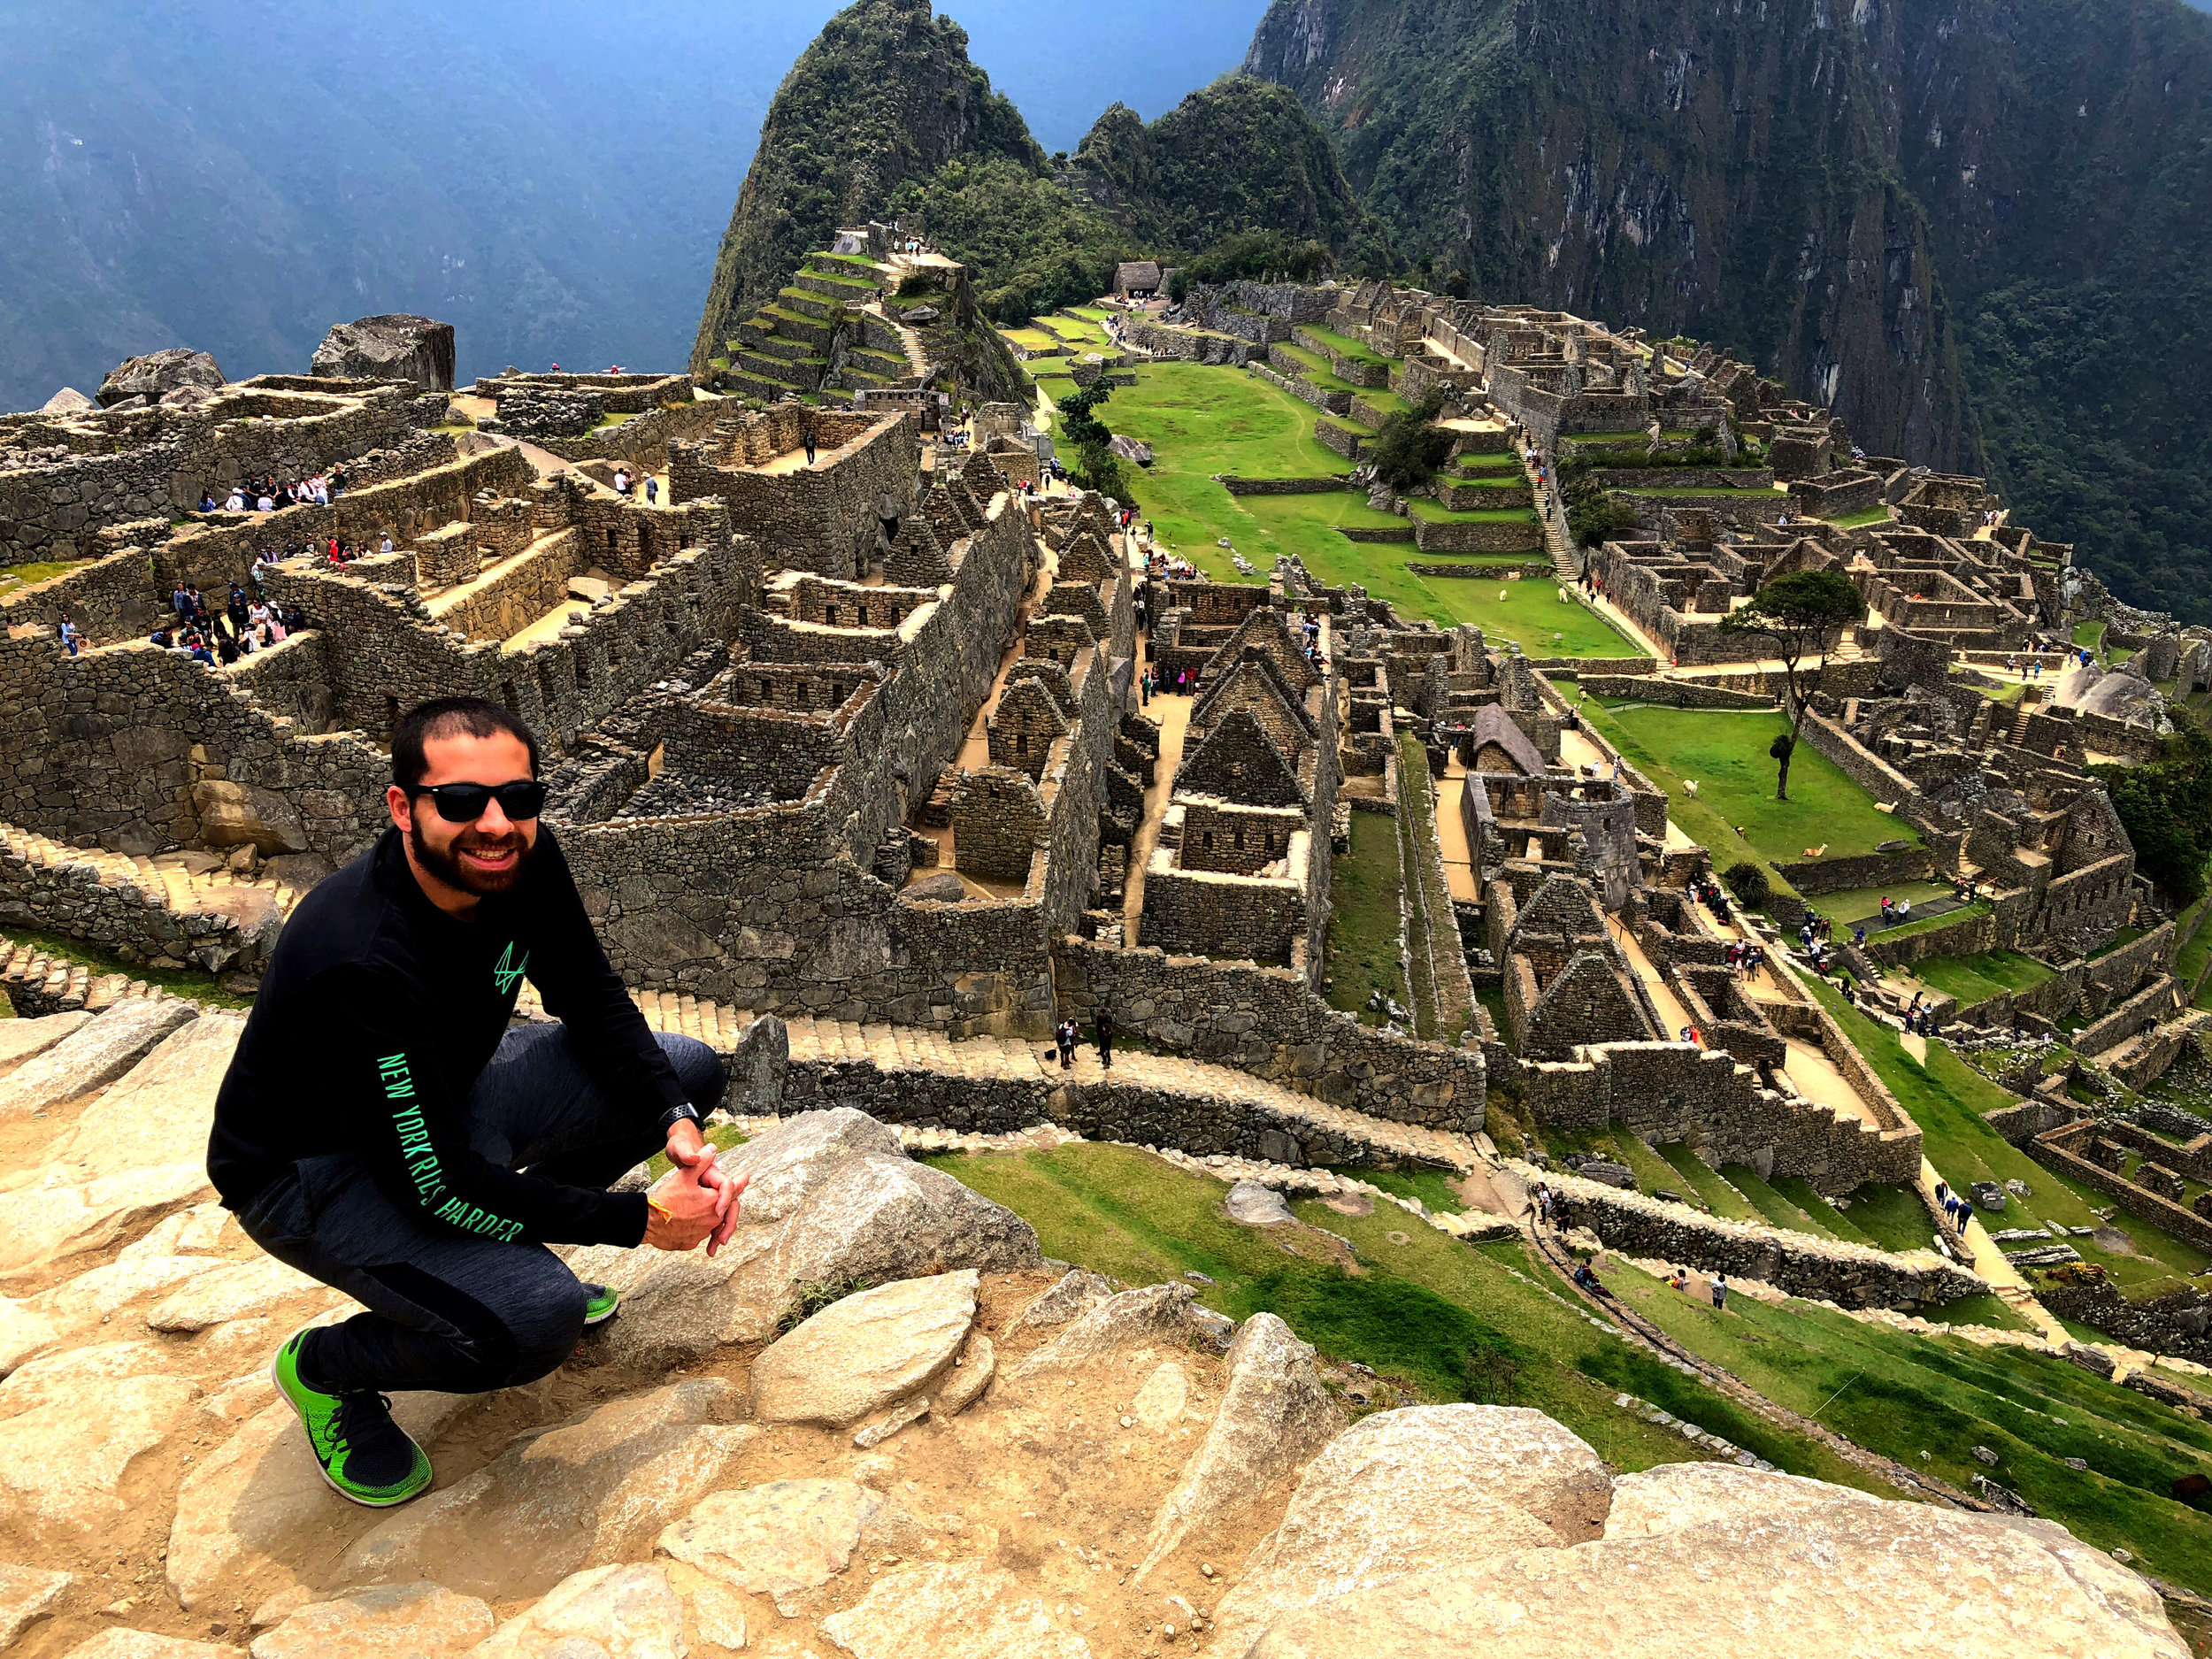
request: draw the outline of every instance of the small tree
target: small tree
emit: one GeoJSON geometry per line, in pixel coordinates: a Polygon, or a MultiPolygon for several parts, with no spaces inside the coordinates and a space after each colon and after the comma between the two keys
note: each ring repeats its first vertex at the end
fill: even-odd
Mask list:
{"type": "Polygon", "coordinates": [[[1778,736],[1769,752],[1778,762],[1777,801],[1787,802],[1786,785],[1791,758],[1813,695],[1820,689],[1829,656],[1841,630],[1864,617],[1865,603],[1855,584],[1839,570],[1794,572],[1769,583],[1745,606],[1732,612],[1719,625],[1724,633],[1762,634],[1776,641],[1775,656],[1783,663],[1790,702],[1794,710],[1789,733],[1778,736]],[[1807,657],[1817,656],[1821,661],[1808,670],[1801,666],[1807,657]]]}
{"type": "Polygon", "coordinates": [[[1060,399],[1057,405],[1063,417],[1061,436],[1076,452],[1076,461],[1071,470],[1079,486],[1119,499],[1126,499],[1125,482],[1118,459],[1108,447],[1113,434],[1094,411],[1110,397],[1111,387],[1102,377],[1094,383],[1060,399]]]}
{"type": "Polygon", "coordinates": [[[1451,433],[1435,424],[1442,407],[1443,394],[1433,387],[1407,410],[1386,415],[1365,457],[1373,465],[1378,480],[1401,494],[1409,493],[1428,482],[1449,456],[1454,440],[1451,433]]]}
{"type": "Polygon", "coordinates": [[[2160,759],[2154,763],[2097,765],[2089,770],[2104,786],[2135,850],[2137,870],[2149,877],[2177,907],[2192,902],[2206,890],[2208,863],[2212,861],[2212,734],[2185,705],[2169,705],[2174,732],[2163,742],[2160,759]]]}

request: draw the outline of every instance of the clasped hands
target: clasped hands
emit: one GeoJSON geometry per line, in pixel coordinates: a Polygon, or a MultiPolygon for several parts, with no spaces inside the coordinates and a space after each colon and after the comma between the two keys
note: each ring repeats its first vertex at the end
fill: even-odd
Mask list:
{"type": "Polygon", "coordinates": [[[705,1240],[709,1256],[715,1255],[734,1230],[740,1220],[740,1198],[749,1180],[749,1174],[729,1175],[717,1165],[717,1148],[704,1141],[696,1123],[683,1119],[670,1128],[665,1151],[672,1168],[649,1189],[649,1213],[643,1243],[668,1251],[686,1252],[705,1240]]]}

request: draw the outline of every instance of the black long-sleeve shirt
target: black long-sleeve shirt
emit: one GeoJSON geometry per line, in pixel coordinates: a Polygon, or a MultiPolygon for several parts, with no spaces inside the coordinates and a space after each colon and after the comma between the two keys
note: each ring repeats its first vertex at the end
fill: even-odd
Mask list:
{"type": "Polygon", "coordinates": [[[398,830],[388,830],[370,852],[315,887],[288,918],[218,1098],[208,1153],[210,1175],[227,1207],[238,1211],[300,1158],[353,1151],[392,1202],[461,1231],[495,1240],[636,1245],[649,1219],[644,1195],[586,1190],[509,1170],[472,1149],[464,1118],[468,1094],[507,1029],[523,978],[534,984],[588,1072],[611,1098],[634,1107],[641,1129],[687,1104],[677,1074],[606,959],[552,831],[541,827],[522,878],[510,893],[485,897],[466,921],[447,914],[429,901],[410,868],[398,830]]]}

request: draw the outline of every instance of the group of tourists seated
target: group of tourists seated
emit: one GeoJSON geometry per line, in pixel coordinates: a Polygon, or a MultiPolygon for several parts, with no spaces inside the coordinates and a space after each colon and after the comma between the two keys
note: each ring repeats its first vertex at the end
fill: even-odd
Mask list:
{"type": "Polygon", "coordinates": [[[219,500],[211,488],[204,488],[198,509],[201,513],[251,511],[266,512],[294,505],[310,503],[326,507],[342,494],[344,469],[339,465],[322,473],[283,482],[273,472],[249,476],[234,484],[219,500]]]}

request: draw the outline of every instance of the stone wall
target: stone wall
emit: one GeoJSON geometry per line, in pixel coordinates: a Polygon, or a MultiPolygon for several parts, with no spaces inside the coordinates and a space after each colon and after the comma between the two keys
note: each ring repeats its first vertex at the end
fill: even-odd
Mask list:
{"type": "Polygon", "coordinates": [[[0,846],[0,924],[69,937],[120,963],[187,964],[214,973],[233,970],[259,972],[275,941],[281,922],[272,893],[250,887],[234,887],[221,893],[217,907],[180,914],[170,910],[165,885],[157,875],[139,882],[102,879],[102,872],[86,862],[45,862],[27,851],[0,846]]]}
{"type": "Polygon", "coordinates": [[[1387,1119],[1469,1133],[1480,1129],[1484,1114],[1485,1070],[1479,1050],[1386,1036],[1331,1008],[1293,972],[1175,956],[1156,949],[1118,949],[1065,935],[1055,943],[1054,963],[1061,1007],[1087,1022],[1101,1006],[1110,1007],[1121,1029],[1174,1052],[1243,1070],[1331,1103],[1387,1119]]]}
{"type": "Polygon", "coordinates": [[[1440,522],[1415,516],[1411,519],[1416,544],[1422,552],[1521,552],[1540,549],[1545,544],[1541,523],[1533,517],[1524,522],[1469,521],[1440,522]]]}
{"type": "MultiPolygon", "coordinates": [[[[700,443],[672,442],[668,449],[671,503],[718,495],[727,504],[734,527],[760,542],[766,563],[844,580],[864,574],[874,557],[880,507],[887,497],[902,513],[911,510],[919,464],[919,424],[910,410],[864,420],[807,412],[803,415],[833,447],[821,447],[814,466],[793,472],[764,472],[725,457],[728,446],[745,434],[718,427],[710,439],[700,443]]],[[[754,468],[770,457],[759,452],[749,463],[754,468]]]]}
{"type": "Polygon", "coordinates": [[[265,830],[264,852],[314,852],[339,864],[366,846],[386,822],[381,796],[389,772],[386,757],[354,733],[313,736],[256,704],[225,672],[149,645],[120,645],[73,657],[57,652],[50,639],[0,639],[0,819],[73,843],[141,855],[200,844],[203,812],[242,804],[265,830]]]}
{"type": "Polygon", "coordinates": [[[1125,324],[1125,337],[1133,347],[1153,357],[1217,365],[1242,366],[1249,360],[1256,346],[1265,342],[1233,337],[1225,333],[1166,325],[1147,318],[1132,317],[1125,324]]]}
{"type": "Polygon", "coordinates": [[[2024,1148],[2036,1161],[2110,1198],[2124,1209],[2198,1249],[2212,1251],[2212,1221],[2174,1202],[2151,1193],[2119,1174],[2106,1170],[2080,1153],[2102,1130],[2094,1119],[2081,1119],[2037,1135],[2024,1148]]]}
{"type": "Polygon", "coordinates": [[[1928,849],[1923,847],[1895,853],[1874,853],[1829,859],[1778,864],[1775,869],[1801,895],[1813,898],[1824,894],[1930,880],[1934,877],[1933,857],[1928,849]]]}
{"type": "Polygon", "coordinates": [[[1681,1263],[1699,1271],[1769,1284],[1789,1294],[1850,1308],[1919,1309],[1938,1307],[1989,1289],[1977,1275],[1928,1251],[1897,1254],[1756,1224],[1733,1222],[1601,1184],[1517,1164],[1512,1167],[1531,1183],[1540,1181],[1556,1193],[1555,1215],[1563,1225],[1586,1227],[1609,1248],[1631,1256],[1681,1263]]]}

